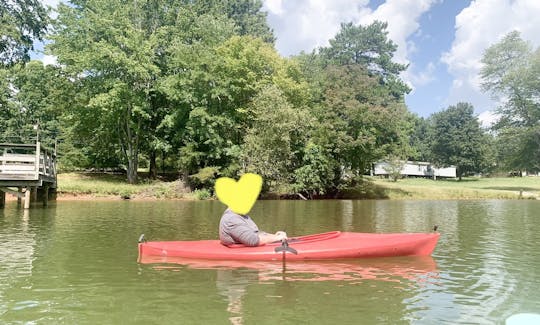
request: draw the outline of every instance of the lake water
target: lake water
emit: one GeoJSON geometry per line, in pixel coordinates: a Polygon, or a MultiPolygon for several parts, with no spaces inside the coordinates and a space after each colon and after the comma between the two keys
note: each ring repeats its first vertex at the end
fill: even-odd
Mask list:
{"type": "Polygon", "coordinates": [[[540,201],[258,201],[251,214],[262,230],[273,231],[283,229],[291,236],[335,230],[365,232],[428,232],[437,224],[442,236],[431,258],[410,257],[301,263],[251,263],[235,265],[138,264],[137,259],[137,239],[143,232],[148,240],[190,240],[216,238],[218,221],[225,206],[215,201],[184,202],[94,201],[71,202],[59,201],[46,208],[38,207],[25,211],[10,201],[0,212],[0,324],[333,324],[503,324],[509,316],[519,313],[540,313],[540,201]]]}

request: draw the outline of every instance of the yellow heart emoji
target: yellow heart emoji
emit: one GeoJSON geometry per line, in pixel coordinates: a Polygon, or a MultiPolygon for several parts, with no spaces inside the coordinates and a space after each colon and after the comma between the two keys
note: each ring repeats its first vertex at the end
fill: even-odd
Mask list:
{"type": "Polygon", "coordinates": [[[230,208],[234,212],[241,215],[246,215],[251,210],[257,199],[261,190],[263,181],[261,176],[253,173],[245,173],[237,182],[233,179],[225,177],[222,177],[216,180],[215,187],[215,192],[219,200],[230,208]]]}

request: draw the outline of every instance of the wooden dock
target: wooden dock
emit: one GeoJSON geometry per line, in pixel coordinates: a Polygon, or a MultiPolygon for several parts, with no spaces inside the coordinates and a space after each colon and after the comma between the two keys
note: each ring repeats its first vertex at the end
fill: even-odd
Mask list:
{"type": "MultiPolygon", "coordinates": [[[[5,206],[5,198],[7,193],[17,196],[19,205],[24,198],[24,208],[30,208],[30,201],[38,201],[38,198],[43,201],[44,205],[47,205],[50,198],[50,192],[55,193],[57,185],[56,168],[56,151],[41,147],[40,141],[33,144],[0,143],[0,207],[5,206]]],[[[56,195],[52,195],[53,200],[56,195]]]]}

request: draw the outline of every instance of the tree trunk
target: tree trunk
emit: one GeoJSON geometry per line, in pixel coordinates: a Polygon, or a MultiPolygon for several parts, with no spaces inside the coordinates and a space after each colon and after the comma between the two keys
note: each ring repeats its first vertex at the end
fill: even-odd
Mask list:
{"type": "Polygon", "coordinates": [[[131,130],[131,107],[129,104],[125,112],[126,114],[124,118],[120,123],[123,127],[121,128],[121,139],[123,134],[123,139],[120,140],[122,149],[126,158],[128,163],[127,172],[127,180],[129,184],[136,184],[138,181],[138,150],[139,148],[138,143],[138,139],[141,122],[140,119],[137,123],[137,126],[135,130],[131,130]]]}
{"type": "Polygon", "coordinates": [[[138,163],[137,159],[130,158],[128,162],[127,179],[129,184],[134,184],[138,183],[138,172],[137,174],[138,163]]]}
{"type": "Polygon", "coordinates": [[[157,158],[156,150],[152,150],[150,151],[149,164],[149,178],[154,180],[157,179],[157,169],[156,156],[157,158]]]}

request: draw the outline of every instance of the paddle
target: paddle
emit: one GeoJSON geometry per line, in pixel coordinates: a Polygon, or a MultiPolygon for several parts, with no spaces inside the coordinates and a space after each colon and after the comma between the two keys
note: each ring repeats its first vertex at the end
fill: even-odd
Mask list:
{"type": "Polygon", "coordinates": [[[282,239],[281,244],[282,242],[282,245],[275,248],[275,252],[282,252],[282,257],[283,255],[282,262],[282,268],[283,280],[285,280],[286,266],[286,252],[289,252],[296,255],[299,253],[293,248],[288,245],[288,240],[286,239],[282,239]]]}
{"type": "Polygon", "coordinates": [[[297,255],[298,253],[295,249],[289,246],[288,243],[287,239],[284,239],[281,241],[282,245],[275,248],[275,252],[283,252],[284,255],[286,251],[294,254],[297,255]]]}

